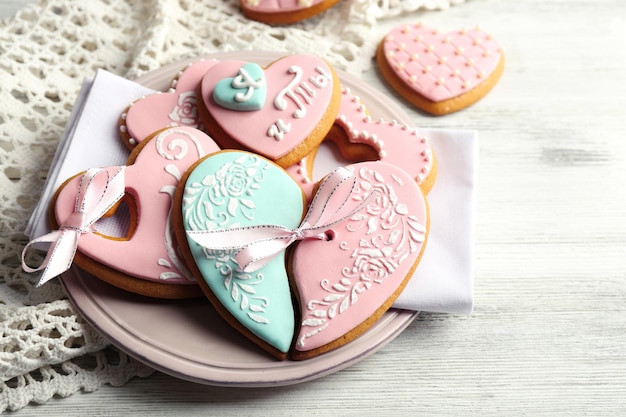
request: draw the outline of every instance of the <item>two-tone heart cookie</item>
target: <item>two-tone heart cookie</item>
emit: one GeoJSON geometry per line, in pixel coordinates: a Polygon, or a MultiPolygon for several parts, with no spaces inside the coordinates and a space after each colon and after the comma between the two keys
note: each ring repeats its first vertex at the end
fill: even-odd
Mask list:
{"type": "Polygon", "coordinates": [[[299,225],[306,207],[302,190],[282,169],[267,159],[251,153],[239,151],[223,151],[199,161],[187,172],[177,191],[176,232],[189,267],[207,296],[220,314],[234,327],[264,349],[278,358],[284,359],[291,346],[295,327],[295,313],[285,265],[285,250],[280,250],[267,264],[253,271],[248,271],[239,266],[235,258],[237,251],[230,247],[227,236],[216,234],[220,232],[236,234],[234,244],[248,238],[247,234],[254,234],[256,226],[268,224],[293,229],[299,225]],[[193,237],[217,238],[215,243],[200,245],[193,237]],[[252,227],[252,231],[244,231],[243,227],[252,227]]]}
{"type": "Polygon", "coordinates": [[[280,358],[306,359],[337,348],[365,332],[387,311],[411,277],[422,255],[428,234],[429,220],[427,203],[415,180],[398,167],[380,162],[364,162],[335,170],[322,179],[303,219],[306,207],[304,196],[296,182],[280,167],[257,155],[240,151],[223,151],[203,159],[191,168],[177,189],[176,230],[187,264],[216,309],[231,325],[267,351],[280,358]],[[296,308],[291,301],[294,297],[299,301],[296,308]]]}
{"type": "Polygon", "coordinates": [[[324,138],[333,124],[338,112],[340,99],[340,84],[335,72],[325,61],[311,55],[290,55],[275,61],[265,68],[253,63],[242,61],[223,61],[211,67],[202,80],[200,92],[201,99],[200,114],[207,131],[224,149],[243,149],[262,155],[283,167],[291,166],[313,150],[324,138]]]}
{"type": "Polygon", "coordinates": [[[378,66],[383,76],[398,93],[418,108],[435,115],[447,114],[464,108],[476,102],[489,92],[499,79],[504,67],[504,55],[502,49],[494,38],[480,29],[464,29],[447,33],[443,33],[420,24],[412,25],[405,24],[392,29],[379,44],[377,55],[378,66]]]}

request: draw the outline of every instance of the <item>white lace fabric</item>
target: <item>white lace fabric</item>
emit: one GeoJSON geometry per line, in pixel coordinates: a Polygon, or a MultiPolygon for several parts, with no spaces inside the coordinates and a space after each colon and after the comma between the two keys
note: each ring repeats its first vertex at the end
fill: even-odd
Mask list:
{"type": "MultiPolygon", "coordinates": [[[[338,68],[357,74],[369,67],[378,40],[372,37],[378,20],[422,9],[440,9],[465,0],[346,0],[319,16],[294,25],[274,27],[248,20],[240,13],[238,0],[89,0],[40,0],[38,4],[24,8],[13,17],[0,22],[0,236],[0,393],[0,411],[20,409],[30,402],[42,403],[55,396],[67,396],[79,390],[92,391],[105,384],[122,385],[135,376],[148,376],[154,371],[114,348],[74,312],[59,283],[54,281],[36,289],[37,274],[22,273],[20,262],[21,251],[28,240],[23,231],[42,190],[47,172],[83,79],[93,76],[98,67],[132,79],[177,59],[231,50],[265,50],[289,53],[311,53],[322,57],[338,68]]],[[[40,253],[29,256],[29,264],[37,265],[44,258],[40,253]]]]}

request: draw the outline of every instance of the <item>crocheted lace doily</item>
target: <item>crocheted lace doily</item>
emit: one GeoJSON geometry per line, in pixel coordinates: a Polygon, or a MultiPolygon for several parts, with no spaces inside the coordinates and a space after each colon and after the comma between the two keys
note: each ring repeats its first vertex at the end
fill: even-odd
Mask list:
{"type": "MultiPolygon", "coordinates": [[[[2,328],[0,339],[0,411],[20,409],[30,402],[45,402],[53,396],[67,396],[79,390],[92,391],[104,384],[122,385],[134,376],[149,376],[153,370],[114,348],[74,313],[57,281],[38,288],[34,286],[37,276],[22,273],[19,255],[27,241],[23,231],[41,192],[49,165],[84,77],[92,76],[99,67],[131,79],[173,60],[220,51],[253,49],[317,54],[339,68],[357,74],[369,67],[378,39],[371,39],[377,20],[421,9],[440,9],[465,0],[346,0],[322,15],[291,26],[273,27],[247,20],[240,13],[237,0],[163,0],[137,1],[115,0],[41,0],[38,4],[26,7],[11,18],[0,22],[0,200],[0,321],[2,328]]],[[[42,258],[36,253],[28,263],[37,264],[42,258]]]]}

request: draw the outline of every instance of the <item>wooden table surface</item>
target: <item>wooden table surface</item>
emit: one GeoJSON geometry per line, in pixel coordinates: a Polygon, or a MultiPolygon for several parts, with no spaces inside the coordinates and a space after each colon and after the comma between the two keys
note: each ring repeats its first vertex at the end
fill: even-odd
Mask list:
{"type": "MultiPolygon", "coordinates": [[[[220,415],[380,415],[477,416],[532,415],[626,415],[626,3],[622,0],[472,0],[443,12],[427,12],[409,16],[412,22],[421,20],[444,31],[478,24],[493,35],[505,46],[507,61],[504,76],[488,97],[469,109],[436,119],[412,111],[418,126],[478,129],[480,140],[480,157],[476,255],[475,312],[469,317],[423,313],[401,336],[372,357],[336,374],[300,385],[277,388],[237,389],[198,385],[158,373],[146,379],[136,379],[121,388],[104,387],[93,393],[81,393],[15,412],[16,416],[220,415]]],[[[0,15],[5,16],[30,0],[2,0],[0,15]]],[[[363,78],[392,96],[374,71],[363,78]]],[[[389,28],[407,17],[380,24],[380,38],[389,28]]]]}

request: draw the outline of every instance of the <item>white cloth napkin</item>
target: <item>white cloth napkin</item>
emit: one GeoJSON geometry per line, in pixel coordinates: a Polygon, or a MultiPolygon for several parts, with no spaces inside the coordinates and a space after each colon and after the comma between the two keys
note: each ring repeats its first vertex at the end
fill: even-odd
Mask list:
{"type": "MultiPolygon", "coordinates": [[[[420,263],[408,285],[393,306],[397,308],[412,310],[461,314],[469,314],[473,310],[475,185],[478,154],[478,143],[475,131],[439,129],[420,129],[421,134],[428,137],[437,157],[438,165],[437,179],[428,196],[431,219],[431,228],[427,247],[420,263]]],[[[47,208],[56,189],[68,178],[88,168],[123,165],[127,162],[128,151],[119,138],[118,125],[120,114],[134,100],[155,91],[100,69],[92,80],[86,80],[79,96],[50,168],[42,197],[34,211],[25,232],[33,239],[50,231],[47,225],[47,208]]]]}

